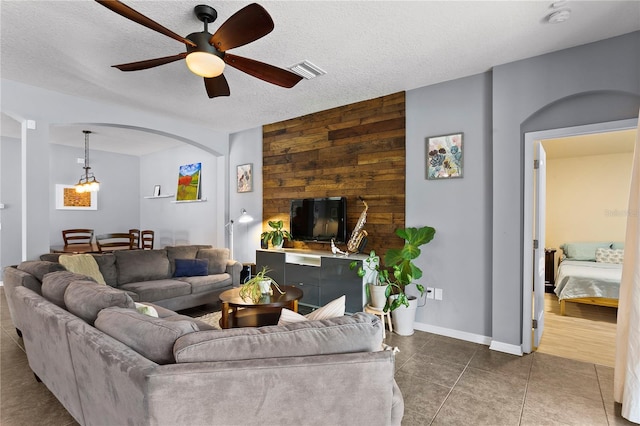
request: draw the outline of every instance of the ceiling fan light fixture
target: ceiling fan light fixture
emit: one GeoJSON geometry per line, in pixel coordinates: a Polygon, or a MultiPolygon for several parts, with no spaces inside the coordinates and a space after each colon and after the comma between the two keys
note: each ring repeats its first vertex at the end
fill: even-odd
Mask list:
{"type": "Polygon", "coordinates": [[[225,67],[225,62],[218,56],[209,52],[199,51],[195,51],[188,54],[185,60],[190,71],[199,76],[209,78],[216,77],[222,74],[225,67]]]}

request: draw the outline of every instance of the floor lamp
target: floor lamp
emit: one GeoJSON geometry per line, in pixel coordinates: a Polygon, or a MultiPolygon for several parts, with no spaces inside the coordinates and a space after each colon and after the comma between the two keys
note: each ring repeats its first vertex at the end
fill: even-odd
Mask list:
{"type": "MultiPolygon", "coordinates": [[[[234,220],[230,220],[227,224],[229,228],[230,240],[230,259],[234,259],[234,241],[233,232],[234,220]]],[[[244,207],[241,211],[241,215],[237,218],[238,223],[248,223],[254,221],[253,217],[248,214],[244,207]]]]}

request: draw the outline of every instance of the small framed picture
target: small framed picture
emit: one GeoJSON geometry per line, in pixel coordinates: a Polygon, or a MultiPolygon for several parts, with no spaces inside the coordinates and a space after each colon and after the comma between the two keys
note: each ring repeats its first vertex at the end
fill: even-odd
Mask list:
{"type": "Polygon", "coordinates": [[[461,178],[463,175],[463,132],[445,135],[435,136],[426,138],[426,178],[432,180],[454,178],[461,178]]]}
{"type": "Polygon", "coordinates": [[[253,183],[252,162],[247,164],[239,165],[237,167],[237,193],[250,192],[253,190],[253,183]]]}
{"type": "Polygon", "coordinates": [[[55,184],[56,196],[56,209],[61,210],[97,210],[97,192],[92,192],[76,193],[74,185],[55,184]]]}
{"type": "Polygon", "coordinates": [[[155,185],[154,187],[153,196],[156,197],[160,196],[161,190],[161,186],[159,185],[155,185]]]}

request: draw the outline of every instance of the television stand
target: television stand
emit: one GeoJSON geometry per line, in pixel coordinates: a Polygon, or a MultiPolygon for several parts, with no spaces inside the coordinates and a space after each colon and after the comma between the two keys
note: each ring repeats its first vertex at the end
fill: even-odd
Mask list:
{"type": "Polygon", "coordinates": [[[351,270],[350,263],[355,260],[359,262],[358,266],[362,266],[362,262],[367,256],[361,254],[343,255],[334,255],[330,252],[293,249],[286,249],[282,250],[256,250],[256,270],[260,271],[265,265],[269,270],[269,274],[278,284],[295,286],[303,290],[303,296],[299,303],[316,309],[343,295],[346,295],[346,313],[362,312],[367,303],[365,280],[357,276],[357,268],[351,270]]]}

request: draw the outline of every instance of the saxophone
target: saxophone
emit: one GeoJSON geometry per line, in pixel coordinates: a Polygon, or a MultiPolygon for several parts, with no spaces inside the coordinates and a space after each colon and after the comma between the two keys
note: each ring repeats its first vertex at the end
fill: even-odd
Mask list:
{"type": "Polygon", "coordinates": [[[347,243],[347,253],[359,253],[364,246],[363,241],[366,244],[367,231],[363,229],[366,222],[366,218],[368,209],[368,205],[361,196],[359,198],[363,203],[365,207],[360,216],[358,220],[356,225],[353,230],[349,240],[347,243]]]}

